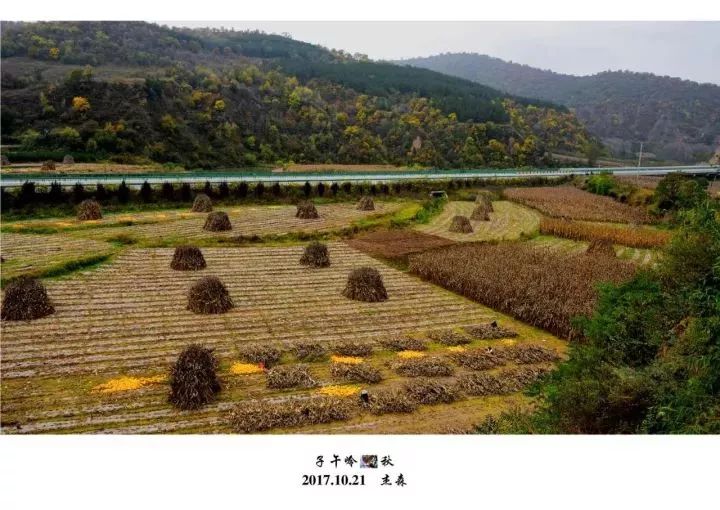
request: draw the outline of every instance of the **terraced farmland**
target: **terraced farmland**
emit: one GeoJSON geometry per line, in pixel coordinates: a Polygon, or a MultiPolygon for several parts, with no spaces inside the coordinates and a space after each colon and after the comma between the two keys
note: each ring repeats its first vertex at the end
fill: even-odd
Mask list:
{"type": "Polygon", "coordinates": [[[229,231],[221,232],[209,232],[202,229],[208,213],[194,213],[187,210],[175,210],[129,214],[108,215],[101,220],[81,222],[73,219],[39,220],[7,224],[7,229],[49,228],[72,231],[73,235],[100,240],[113,239],[120,235],[129,236],[138,240],[152,240],[157,242],[181,239],[210,239],[220,237],[232,237],[242,235],[264,235],[303,231],[325,231],[349,225],[357,220],[389,214],[409,204],[405,202],[375,202],[376,211],[358,211],[354,204],[338,204],[318,205],[319,219],[300,219],[295,217],[296,207],[291,205],[249,206],[223,208],[217,205],[215,210],[223,210],[228,213],[233,228],[229,231]]]}
{"type": "MultiPolygon", "coordinates": [[[[4,432],[36,433],[45,432],[228,432],[225,412],[238,403],[252,399],[285,399],[292,395],[306,397],[320,390],[268,390],[263,373],[239,374],[240,349],[251,342],[284,346],[302,340],[330,345],[343,340],[374,344],[391,335],[427,335],[428,331],[453,328],[496,320],[519,333],[519,337],[505,340],[474,340],[469,346],[537,343],[563,353],[565,344],[556,338],[399,271],[384,266],[373,259],[337,242],[330,245],[331,267],[311,270],[297,263],[303,250],[300,246],[276,248],[205,248],[207,269],[199,272],[179,272],[169,269],[172,249],[128,249],[109,264],[67,280],[45,282],[56,313],[31,322],[4,322],[2,347],[2,427],[4,432]],[[219,359],[223,390],[218,401],[196,412],[175,411],[167,401],[167,385],[163,377],[181,349],[192,342],[214,348],[219,359]],[[206,275],[218,276],[226,285],[236,307],[223,315],[196,315],[187,310],[187,290],[191,283],[206,275]],[[347,300],[340,295],[350,269],[363,265],[375,266],[381,272],[390,298],[387,302],[365,303],[347,300]]],[[[473,397],[451,404],[425,407],[408,416],[362,414],[342,423],[303,427],[291,431],[323,432],[440,432],[477,423],[483,416],[524,400],[516,394],[500,398],[492,395],[473,397]]],[[[381,371],[384,381],[377,386],[393,386],[404,382],[386,362],[396,359],[395,353],[378,349],[367,361],[381,371]]],[[[322,386],[339,383],[332,379],[328,362],[310,363],[311,374],[322,386]]],[[[443,353],[449,348],[431,343],[431,352],[443,353]]],[[[295,358],[286,353],[281,361],[285,363],[295,358]]]]}
{"type": "Polygon", "coordinates": [[[95,260],[99,257],[112,253],[113,248],[111,244],[99,241],[78,239],[67,235],[42,235],[7,233],[0,233],[0,250],[2,254],[2,276],[4,280],[23,275],[41,275],[51,271],[60,269],[67,263],[71,261],[79,262],[95,260]]]}
{"type": "Polygon", "coordinates": [[[453,216],[460,215],[470,217],[476,205],[474,202],[464,201],[454,201],[448,203],[441,214],[436,217],[429,224],[419,225],[415,228],[422,232],[457,241],[478,241],[517,240],[522,234],[531,235],[538,230],[540,222],[540,214],[533,210],[508,201],[493,201],[494,212],[489,213],[490,221],[479,221],[471,220],[473,232],[469,234],[452,232],[449,229],[453,216]]]}
{"type": "MultiPolygon", "coordinates": [[[[578,241],[550,236],[539,236],[529,241],[534,245],[558,250],[565,253],[582,253],[586,251],[589,244],[588,242],[578,241]]],[[[648,265],[656,263],[659,257],[659,253],[655,250],[615,245],[614,247],[617,256],[622,259],[628,260],[640,265],[648,265]]]]}

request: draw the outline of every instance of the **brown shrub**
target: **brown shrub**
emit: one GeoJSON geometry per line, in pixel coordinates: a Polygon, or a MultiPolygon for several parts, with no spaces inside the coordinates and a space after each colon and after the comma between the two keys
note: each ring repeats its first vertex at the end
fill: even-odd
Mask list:
{"type": "Polygon", "coordinates": [[[457,215],[452,218],[451,223],[449,227],[449,232],[464,233],[471,233],[474,231],[469,219],[465,216],[457,215]]]}
{"type": "Polygon", "coordinates": [[[188,293],[188,309],[199,314],[217,314],[226,312],[233,307],[233,302],[227,290],[221,281],[216,276],[208,276],[202,278],[192,285],[188,293]]]}
{"type": "Polygon", "coordinates": [[[318,268],[327,267],[330,265],[329,251],[326,245],[317,241],[314,241],[305,247],[304,251],[300,259],[300,264],[318,268]]]}
{"type": "Polygon", "coordinates": [[[229,416],[229,420],[232,427],[236,432],[251,433],[279,427],[294,427],[348,420],[352,413],[352,404],[348,401],[343,399],[323,397],[308,398],[297,398],[280,401],[246,401],[239,404],[232,410],[229,416]]]}
{"type": "Polygon", "coordinates": [[[307,202],[302,202],[297,205],[296,217],[303,219],[314,219],[319,218],[318,212],[314,203],[310,201],[305,201],[307,202]]]}
{"type": "Polygon", "coordinates": [[[192,212],[211,212],[213,209],[212,202],[209,196],[203,193],[200,193],[195,196],[192,207],[192,212]]]}
{"type": "Polygon", "coordinates": [[[660,248],[669,242],[671,236],[670,232],[648,228],[625,226],[604,225],[588,223],[584,223],[563,219],[543,218],[540,223],[540,233],[580,241],[605,241],[613,244],[641,248],[660,248]]]}
{"type": "Polygon", "coordinates": [[[557,361],[561,358],[555,350],[533,344],[521,344],[503,349],[501,353],[504,358],[518,364],[531,364],[557,361]]]}
{"type": "Polygon", "coordinates": [[[593,312],[597,299],[596,283],[601,282],[619,283],[632,277],[636,269],[633,264],[616,259],[578,254],[565,254],[554,250],[537,248],[517,242],[499,244],[465,243],[416,255],[410,256],[410,271],[426,279],[499,311],[509,314],[525,322],[565,337],[574,336],[570,318],[580,315],[588,316],[593,312]]]}
{"type": "Polygon", "coordinates": [[[306,365],[281,365],[269,370],[267,374],[267,387],[274,389],[303,388],[311,388],[317,386],[317,382],[311,376],[306,365]]]}
{"type": "Polygon", "coordinates": [[[345,356],[361,357],[370,356],[373,352],[372,344],[349,341],[342,341],[344,342],[339,342],[333,346],[333,352],[340,355],[345,356]]]}
{"type": "Polygon", "coordinates": [[[170,402],[177,407],[184,410],[197,409],[214,400],[216,394],[220,392],[221,386],[216,374],[218,363],[211,350],[198,345],[191,345],[182,351],[175,363],[171,368],[170,377],[170,402]]]}
{"type": "Polygon", "coordinates": [[[232,229],[232,227],[227,213],[219,211],[209,213],[205,222],[203,229],[207,231],[217,232],[222,231],[228,231],[232,229]]]}
{"type": "Polygon", "coordinates": [[[371,211],[375,210],[374,201],[372,197],[368,196],[363,196],[359,201],[357,205],[357,210],[367,211],[371,211]]]}
{"type": "Polygon", "coordinates": [[[171,262],[170,267],[175,270],[198,270],[206,268],[206,262],[200,249],[194,246],[178,246],[175,250],[173,258],[171,262]]]}
{"type": "Polygon", "coordinates": [[[428,335],[432,340],[447,346],[455,346],[468,344],[472,341],[470,338],[453,330],[438,330],[429,332],[428,335]]]}
{"type": "Polygon", "coordinates": [[[450,357],[458,364],[473,370],[486,370],[506,364],[506,360],[502,352],[489,349],[479,348],[450,354],[450,357]]]}
{"type": "Polygon", "coordinates": [[[382,375],[378,369],[367,363],[354,364],[342,363],[333,363],[331,367],[331,374],[333,378],[346,380],[352,382],[379,383],[382,379],[382,375]]]}
{"type": "Polygon", "coordinates": [[[98,220],[102,218],[101,206],[98,202],[92,199],[86,199],[81,202],[78,206],[77,211],[77,219],[81,221],[94,220],[98,220]]]}
{"type": "Polygon", "coordinates": [[[428,405],[444,403],[451,403],[463,397],[455,383],[448,381],[440,381],[433,379],[417,379],[407,382],[404,386],[406,392],[409,398],[416,403],[428,405]]]}
{"type": "Polygon", "coordinates": [[[585,252],[585,254],[590,255],[596,255],[603,256],[616,257],[616,253],[613,246],[612,242],[605,240],[596,239],[596,240],[591,241],[588,247],[585,252]]]}
{"type": "Polygon", "coordinates": [[[406,393],[395,388],[396,389],[383,390],[369,393],[369,409],[372,414],[380,415],[394,413],[411,413],[417,409],[417,404],[409,398],[406,393]]]}
{"type": "Polygon", "coordinates": [[[406,337],[399,336],[382,339],[379,343],[389,350],[398,351],[410,350],[415,351],[422,351],[427,350],[427,343],[425,340],[406,337]]]}
{"type": "Polygon", "coordinates": [[[510,188],[503,192],[508,199],[539,210],[549,216],[560,218],[567,218],[579,220],[625,223],[649,223],[654,221],[643,208],[633,207],[616,201],[611,198],[590,193],[571,186],[510,188]]]}
{"type": "Polygon", "coordinates": [[[437,357],[423,357],[407,359],[399,362],[395,365],[395,371],[400,375],[408,377],[445,377],[453,375],[454,371],[452,366],[444,359],[437,357]]]}
{"type": "Polygon", "coordinates": [[[293,346],[294,354],[299,360],[306,361],[319,361],[324,359],[327,355],[327,349],[322,343],[314,341],[298,341],[293,346]]]}
{"type": "Polygon", "coordinates": [[[518,333],[512,330],[499,326],[497,322],[495,321],[490,323],[468,326],[463,329],[474,338],[479,339],[484,339],[486,340],[491,339],[510,338],[517,337],[518,333]]]}
{"type": "Polygon", "coordinates": [[[55,312],[54,308],[50,301],[44,286],[38,279],[29,277],[20,277],[13,280],[6,286],[4,296],[0,313],[2,320],[15,321],[27,321],[42,318],[55,312]]]}
{"type": "Polygon", "coordinates": [[[363,267],[354,269],[350,272],[346,286],[342,293],[342,295],[350,299],[367,302],[380,302],[388,299],[388,295],[383,283],[382,275],[375,269],[371,267],[363,267]]]}
{"type": "Polygon", "coordinates": [[[52,171],[56,170],[56,165],[54,161],[50,160],[45,160],[47,161],[43,161],[41,167],[41,171],[52,171]]]}
{"type": "Polygon", "coordinates": [[[242,344],[238,349],[240,358],[253,364],[262,364],[264,367],[269,368],[275,365],[279,362],[282,355],[282,351],[278,347],[271,345],[256,343],[242,344]]]}
{"type": "Polygon", "coordinates": [[[488,210],[485,204],[479,203],[474,209],[471,215],[470,219],[478,221],[489,221],[490,219],[488,210]]]}

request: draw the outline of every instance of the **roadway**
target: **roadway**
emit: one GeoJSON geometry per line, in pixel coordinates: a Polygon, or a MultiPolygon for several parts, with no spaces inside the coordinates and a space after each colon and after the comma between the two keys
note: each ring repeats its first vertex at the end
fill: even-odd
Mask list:
{"type": "Polygon", "coordinates": [[[589,168],[532,169],[431,170],[419,171],[371,172],[265,173],[250,173],[223,171],[209,172],[159,173],[131,174],[0,174],[0,186],[4,188],[18,187],[29,180],[39,186],[50,186],[54,181],[65,187],[73,186],[78,183],[86,187],[99,184],[108,185],[118,185],[125,181],[128,186],[141,186],[146,180],[151,186],[168,182],[176,184],[181,183],[227,182],[302,183],[307,182],[358,182],[379,183],[409,180],[488,179],[520,179],[532,177],[556,178],[571,175],[586,175],[608,172],[616,175],[639,176],[659,176],[678,172],[686,174],[720,176],[720,167],[715,165],[699,165],[695,166],[649,167],[589,168]]]}

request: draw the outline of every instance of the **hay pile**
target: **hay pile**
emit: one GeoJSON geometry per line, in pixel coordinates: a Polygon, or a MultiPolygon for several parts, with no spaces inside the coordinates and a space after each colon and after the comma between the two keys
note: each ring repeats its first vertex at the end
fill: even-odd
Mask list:
{"type": "Polygon", "coordinates": [[[453,375],[453,367],[444,359],[437,357],[423,357],[419,358],[414,358],[403,360],[395,365],[395,370],[399,375],[409,377],[445,377],[453,375]]]}
{"type": "Polygon", "coordinates": [[[383,283],[382,277],[378,271],[371,267],[363,267],[354,269],[350,272],[346,286],[341,294],[350,299],[367,302],[380,302],[388,299],[388,295],[383,283]]]}
{"type": "Polygon", "coordinates": [[[265,368],[269,368],[275,365],[279,362],[283,352],[277,346],[268,345],[257,343],[250,343],[239,346],[239,354],[242,359],[248,362],[258,364],[262,364],[265,368]]]}
{"type": "Polygon", "coordinates": [[[421,339],[405,337],[391,337],[380,340],[381,345],[390,350],[397,351],[422,351],[427,350],[427,342],[421,339]]]}
{"type": "Polygon", "coordinates": [[[428,405],[444,403],[451,403],[462,398],[462,394],[454,383],[443,381],[439,381],[432,379],[419,379],[408,382],[404,386],[405,390],[409,398],[416,403],[428,405]]]}
{"type": "Polygon", "coordinates": [[[497,322],[493,321],[494,322],[469,326],[468,326],[463,329],[474,338],[487,340],[491,339],[510,338],[517,337],[518,333],[512,330],[499,326],[497,322]]]}
{"type": "Polygon", "coordinates": [[[302,202],[297,205],[296,217],[302,219],[315,219],[319,218],[318,212],[313,202],[309,201],[305,201],[307,202],[302,202]]]}
{"type": "Polygon", "coordinates": [[[549,369],[542,367],[522,367],[524,368],[504,370],[496,374],[479,373],[463,375],[458,381],[458,387],[467,394],[475,396],[500,395],[518,392],[535,382],[549,372],[549,369]]]}
{"type": "Polygon", "coordinates": [[[362,357],[369,356],[373,353],[373,348],[371,344],[350,341],[338,342],[333,347],[333,352],[342,356],[362,357]]]}
{"type": "Polygon", "coordinates": [[[267,387],[273,389],[304,388],[311,388],[317,386],[317,383],[311,376],[306,365],[298,364],[300,365],[283,365],[270,369],[267,374],[267,387]]]}
{"type": "Polygon", "coordinates": [[[2,320],[15,321],[23,320],[24,321],[38,319],[54,313],[54,308],[50,302],[45,288],[41,282],[35,278],[25,277],[20,277],[10,282],[5,289],[5,293],[0,314],[2,320]]]}
{"type": "Polygon", "coordinates": [[[64,155],[62,163],[66,165],[70,165],[75,163],[74,157],[71,155],[68,154],[64,155]]]}
{"type": "Polygon", "coordinates": [[[492,200],[494,197],[491,192],[483,191],[479,191],[476,197],[476,204],[483,206],[487,212],[495,212],[492,204],[492,200]]]}
{"type": "Polygon", "coordinates": [[[367,363],[354,364],[344,363],[333,363],[331,367],[331,374],[333,378],[346,380],[352,382],[379,383],[382,379],[382,375],[378,369],[367,363]]]}
{"type": "Polygon", "coordinates": [[[317,241],[314,241],[305,247],[304,251],[300,259],[300,264],[318,268],[327,267],[330,265],[329,251],[326,245],[317,241]]]}
{"type": "Polygon", "coordinates": [[[613,246],[612,242],[608,240],[602,239],[595,239],[590,242],[588,247],[585,252],[588,255],[598,255],[612,257],[616,257],[616,253],[613,246]]]}
{"type": "Polygon", "coordinates": [[[227,290],[221,281],[216,276],[208,276],[200,279],[190,287],[188,294],[188,304],[187,308],[197,314],[217,314],[226,312],[235,306],[227,290]]]}
{"type": "Polygon", "coordinates": [[[369,404],[368,408],[371,413],[378,415],[394,413],[409,413],[414,412],[417,408],[417,404],[409,398],[406,393],[397,389],[390,389],[369,393],[369,404]]]}
{"type": "Polygon", "coordinates": [[[529,364],[551,362],[557,361],[561,358],[555,350],[532,344],[523,344],[504,349],[501,354],[508,360],[518,364],[529,364]]]}
{"type": "Polygon", "coordinates": [[[44,171],[52,171],[56,170],[56,166],[54,161],[50,160],[47,160],[42,162],[41,170],[44,171]]]}
{"type": "Polygon", "coordinates": [[[470,219],[478,221],[489,221],[490,219],[488,210],[485,204],[481,203],[476,206],[471,214],[470,219]]]}
{"type": "Polygon", "coordinates": [[[449,232],[464,233],[471,233],[474,231],[469,219],[465,216],[457,215],[452,218],[451,223],[449,227],[449,232]]]}
{"type": "Polygon", "coordinates": [[[486,370],[500,366],[505,364],[507,360],[502,351],[498,351],[480,348],[481,349],[473,349],[461,352],[456,352],[449,355],[457,364],[473,370],[486,370]]]}
{"type": "Polygon", "coordinates": [[[194,246],[178,246],[175,250],[173,258],[171,262],[170,267],[175,270],[198,270],[206,268],[206,262],[200,249],[194,246]]]}
{"type": "Polygon", "coordinates": [[[246,401],[238,404],[230,414],[229,419],[231,426],[236,432],[249,433],[261,431],[279,427],[295,427],[350,419],[353,404],[344,399],[324,397],[317,397],[308,399],[297,398],[280,401],[246,401]]]}
{"type": "Polygon", "coordinates": [[[294,353],[297,359],[308,362],[315,361],[322,361],[327,355],[327,349],[322,343],[314,341],[298,341],[293,346],[294,353]]]}
{"type": "Polygon", "coordinates": [[[11,164],[8,157],[4,154],[1,154],[0,157],[0,166],[7,166],[11,164]]]}
{"type": "Polygon", "coordinates": [[[186,410],[197,409],[213,400],[216,394],[220,392],[221,386],[216,374],[218,363],[211,350],[198,345],[189,345],[179,356],[175,364],[171,367],[170,378],[170,392],[169,401],[178,408],[186,410]]]}
{"type": "Polygon", "coordinates": [[[208,213],[207,218],[203,227],[204,230],[213,232],[226,231],[233,230],[227,213],[219,211],[208,213]]]}
{"type": "Polygon", "coordinates": [[[209,196],[203,193],[198,193],[193,202],[192,208],[192,212],[211,212],[213,208],[212,206],[212,202],[209,196]]]}
{"type": "Polygon", "coordinates": [[[102,214],[100,204],[96,201],[92,199],[87,199],[82,201],[79,205],[77,209],[77,219],[81,221],[94,220],[98,220],[102,218],[102,214]]]}
{"type": "Polygon", "coordinates": [[[368,196],[363,196],[359,201],[357,205],[357,210],[366,211],[371,211],[375,210],[374,201],[372,197],[368,196]]]}
{"type": "Polygon", "coordinates": [[[468,344],[472,341],[470,338],[453,330],[440,330],[436,331],[432,331],[427,335],[433,340],[447,346],[455,346],[468,344]]]}

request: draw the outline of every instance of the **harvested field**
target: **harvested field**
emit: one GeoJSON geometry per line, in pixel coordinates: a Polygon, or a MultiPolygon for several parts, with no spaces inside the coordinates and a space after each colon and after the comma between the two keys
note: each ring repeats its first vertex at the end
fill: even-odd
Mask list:
{"type": "Polygon", "coordinates": [[[505,190],[505,197],[526,206],[534,208],[551,217],[579,220],[624,223],[651,223],[653,220],[643,208],[630,206],[616,201],[611,198],[590,193],[571,186],[560,186],[556,187],[545,187],[511,188],[505,190]]]}
{"type": "MultiPolygon", "coordinates": [[[[279,346],[276,367],[295,362],[291,346],[298,341],[317,342],[329,348],[339,342],[350,341],[373,344],[392,336],[416,336],[425,331],[466,326],[496,320],[520,333],[520,342],[542,342],[562,351],[564,343],[554,337],[401,272],[378,264],[391,299],[383,303],[364,303],[338,298],[349,270],[357,264],[371,264],[374,260],[340,243],[328,243],[333,265],[321,272],[308,270],[297,263],[304,247],[203,248],[207,267],[201,274],[219,276],[233,298],[236,306],[222,315],[197,315],[185,309],[187,288],[199,278],[198,273],[173,271],[170,267],[174,249],[128,249],[109,264],[65,280],[44,282],[56,313],[29,323],[2,323],[1,367],[2,373],[2,431],[9,433],[54,433],[87,432],[120,433],[231,432],[225,414],[237,405],[256,402],[258,406],[269,406],[278,399],[278,390],[267,389],[265,376],[257,362],[243,357],[246,345],[279,346]],[[219,363],[218,376],[223,388],[214,401],[193,412],[178,412],[168,401],[168,370],[183,348],[194,342],[212,349],[219,363]],[[112,393],[97,392],[92,389],[122,377],[155,382],[112,393]]],[[[410,415],[374,415],[369,412],[342,422],[321,424],[302,421],[292,430],[277,422],[272,431],[325,432],[440,432],[450,424],[468,427],[484,416],[526,401],[516,394],[503,400],[479,398],[417,411],[410,415]]],[[[383,376],[377,390],[403,384],[403,379],[382,365],[388,354],[385,350],[366,360],[378,368],[383,376]]],[[[308,366],[308,372],[322,386],[332,381],[330,362],[320,361],[308,366]]],[[[281,389],[284,398],[307,398],[318,389],[281,389]]]]}
{"type": "Polygon", "coordinates": [[[542,218],[540,225],[540,233],[574,240],[587,241],[594,241],[599,240],[630,247],[645,248],[658,248],[664,246],[670,239],[672,234],[667,231],[652,228],[623,225],[617,225],[594,223],[551,218],[542,218]]]}
{"type": "Polygon", "coordinates": [[[372,256],[394,260],[401,260],[406,261],[410,254],[423,252],[429,249],[452,245],[454,241],[445,238],[410,230],[379,230],[362,234],[347,241],[348,245],[372,256]]]}
{"type": "Polygon", "coordinates": [[[395,351],[404,351],[408,350],[413,351],[423,351],[427,349],[427,342],[421,339],[399,336],[401,337],[391,337],[380,340],[381,345],[386,348],[395,351]]]}
{"type": "Polygon", "coordinates": [[[416,229],[424,233],[456,241],[483,241],[514,240],[519,238],[523,235],[530,235],[538,230],[540,219],[540,214],[526,207],[507,201],[499,201],[493,202],[493,211],[489,213],[490,221],[475,220],[471,217],[477,205],[477,203],[454,201],[448,203],[441,214],[436,217],[428,224],[416,225],[416,229]],[[457,233],[450,231],[451,219],[457,215],[466,216],[470,218],[473,229],[472,233],[457,233]]]}
{"type": "MultiPolygon", "coordinates": [[[[540,236],[531,240],[529,244],[541,248],[546,248],[564,254],[584,254],[587,250],[590,243],[549,236],[540,236]]],[[[660,251],[641,248],[635,248],[618,245],[615,248],[616,256],[621,259],[634,263],[641,266],[655,264],[660,256],[660,251]]]]}
{"type": "Polygon", "coordinates": [[[350,403],[341,399],[324,397],[317,397],[312,399],[294,399],[270,402],[266,401],[250,401],[239,404],[231,411],[229,419],[232,426],[236,432],[251,433],[278,427],[295,427],[303,425],[324,423],[348,419],[352,413],[350,403]]]}
{"type": "Polygon", "coordinates": [[[0,249],[3,257],[2,268],[2,279],[7,280],[21,275],[30,276],[39,276],[49,272],[62,270],[68,263],[90,261],[109,255],[115,250],[111,244],[101,241],[83,240],[61,234],[45,235],[8,233],[2,232],[0,236],[0,249]]]}
{"type": "Polygon", "coordinates": [[[585,255],[564,255],[556,251],[538,249],[526,244],[514,242],[495,245],[476,243],[458,245],[412,256],[410,260],[410,270],[422,277],[491,307],[501,310],[527,322],[567,338],[573,335],[571,320],[574,316],[591,314],[597,300],[596,284],[603,281],[618,282],[628,279],[634,274],[635,268],[632,264],[615,259],[585,255]]]}
{"type": "Polygon", "coordinates": [[[305,231],[310,232],[331,230],[347,226],[358,220],[390,214],[402,208],[408,202],[375,202],[376,211],[359,211],[351,204],[330,204],[317,206],[320,217],[316,219],[301,219],[295,217],[296,207],[291,205],[269,206],[252,206],[230,207],[223,209],[228,214],[233,230],[218,232],[211,232],[202,230],[208,213],[195,213],[184,210],[171,210],[159,212],[145,212],[129,214],[106,214],[103,219],[92,222],[81,222],[74,219],[36,220],[9,223],[3,228],[21,231],[27,229],[49,228],[61,231],[72,230],[73,236],[104,240],[115,238],[120,235],[129,236],[136,239],[155,242],[197,239],[210,239],[242,236],[280,234],[305,231]]]}

